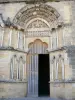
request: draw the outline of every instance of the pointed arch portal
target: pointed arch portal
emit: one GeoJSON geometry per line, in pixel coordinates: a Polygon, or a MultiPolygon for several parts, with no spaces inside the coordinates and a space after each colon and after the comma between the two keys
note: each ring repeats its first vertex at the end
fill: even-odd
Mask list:
{"type": "MultiPolygon", "coordinates": [[[[48,48],[48,44],[44,42],[43,43],[40,39],[36,39],[35,41],[29,44],[29,46],[28,46],[30,51],[27,57],[27,61],[28,73],[28,96],[37,96],[48,95],[46,94],[50,95],[49,94],[48,90],[49,91],[48,89],[47,92],[45,89],[46,93],[43,93],[43,92],[45,88],[42,89],[41,86],[45,87],[44,86],[45,84],[44,84],[45,82],[45,80],[48,84],[49,78],[48,79],[48,81],[46,80],[45,79],[47,79],[47,78],[44,79],[42,80],[43,76],[43,74],[45,73],[43,73],[45,69],[46,68],[48,67],[49,69],[49,64],[48,66],[46,65],[48,61],[45,62],[44,60],[50,60],[47,58],[49,58],[48,54],[46,50],[48,48]],[[42,58],[43,56],[43,60],[42,58]],[[43,72],[41,72],[42,70],[43,72]],[[41,65],[42,64],[44,65],[41,65]],[[44,83],[41,83],[42,82],[44,83]]],[[[46,77],[48,75],[49,77],[49,73],[46,75],[43,77],[46,77]]],[[[48,85],[46,84],[47,85],[46,88],[48,88],[49,90],[48,85]]],[[[46,70],[49,71],[49,70],[50,69],[46,70]]]]}
{"type": "Polygon", "coordinates": [[[50,43],[49,41],[49,44],[47,44],[49,40],[50,41],[50,38],[51,32],[53,28],[57,28],[59,24],[59,22],[58,18],[60,18],[60,14],[52,7],[46,4],[35,4],[37,5],[31,4],[33,5],[28,5],[22,8],[17,14],[14,18],[13,20],[14,24],[15,24],[22,27],[23,29],[24,27],[25,36],[25,46],[26,46],[25,48],[30,50],[27,56],[27,60],[28,76],[28,96],[36,96],[47,95],[51,94],[49,92],[49,87],[48,83],[49,79],[49,56],[46,50],[46,49],[50,49],[51,45],[50,47],[50,43]],[[36,36],[37,39],[33,42],[28,41],[30,42],[27,42],[31,44],[28,45],[27,43],[26,45],[27,41],[26,42],[27,38],[32,38],[33,40],[31,41],[33,41],[36,36]],[[45,42],[44,42],[41,41],[43,36],[44,37],[45,37],[45,42]],[[38,37],[41,38],[41,39],[38,39],[38,37]],[[46,42],[47,42],[47,43],[44,43],[46,42]],[[45,91],[47,92],[44,92],[45,91]]]}

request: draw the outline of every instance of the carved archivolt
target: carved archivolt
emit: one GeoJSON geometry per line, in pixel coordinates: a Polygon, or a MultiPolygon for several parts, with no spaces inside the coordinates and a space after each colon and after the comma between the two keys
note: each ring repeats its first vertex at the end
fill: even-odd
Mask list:
{"type": "Polygon", "coordinates": [[[18,12],[13,21],[14,23],[23,27],[31,20],[37,17],[37,18],[41,18],[46,20],[47,22],[51,24],[52,23],[56,23],[60,15],[58,15],[60,14],[56,11],[57,10],[52,7],[46,4],[40,4],[42,5],[37,4],[35,5],[28,5],[24,7],[18,12]]]}

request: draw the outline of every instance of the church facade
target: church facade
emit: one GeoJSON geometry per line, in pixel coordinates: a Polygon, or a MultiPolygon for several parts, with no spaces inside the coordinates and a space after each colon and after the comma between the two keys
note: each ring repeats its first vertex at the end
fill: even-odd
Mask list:
{"type": "Polygon", "coordinates": [[[20,2],[0,3],[0,98],[24,97],[30,97],[49,96],[55,98],[74,99],[75,99],[75,32],[75,1],[62,1],[58,2],[49,2],[41,3],[27,4],[24,2],[20,2]]]}

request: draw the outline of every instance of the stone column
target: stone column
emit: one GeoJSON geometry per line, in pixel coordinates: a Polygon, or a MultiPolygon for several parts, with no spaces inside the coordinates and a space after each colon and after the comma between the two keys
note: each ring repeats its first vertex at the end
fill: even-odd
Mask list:
{"type": "Polygon", "coordinates": [[[25,43],[26,51],[28,49],[27,40],[27,38],[25,38],[25,43]]]}
{"type": "Polygon", "coordinates": [[[51,75],[52,73],[51,78],[53,81],[53,65],[54,61],[52,60],[50,60],[50,70],[51,74],[50,72],[51,75]]]}
{"type": "Polygon", "coordinates": [[[9,46],[11,46],[12,36],[12,28],[10,28],[9,37],[9,46]]]}
{"type": "Polygon", "coordinates": [[[58,29],[55,29],[56,35],[57,43],[56,44],[56,48],[58,48],[58,29]]]}
{"type": "Polygon", "coordinates": [[[55,62],[55,76],[56,74],[55,79],[57,80],[58,79],[57,68],[57,63],[56,58],[54,64],[55,62]]]}
{"type": "Polygon", "coordinates": [[[52,36],[49,36],[49,44],[48,48],[49,50],[52,49],[52,36]]]}
{"type": "Polygon", "coordinates": [[[20,31],[18,29],[18,39],[17,48],[19,48],[19,33],[20,31]]]}
{"type": "Polygon", "coordinates": [[[63,58],[61,62],[62,64],[62,78],[64,81],[64,60],[63,58]]]}
{"type": "Polygon", "coordinates": [[[1,32],[2,36],[1,45],[1,48],[3,46],[3,42],[4,34],[4,27],[2,27],[2,34],[1,32]]]}
{"type": "Polygon", "coordinates": [[[19,58],[18,67],[19,76],[18,76],[20,80],[20,60],[19,58]]]}
{"type": "Polygon", "coordinates": [[[11,69],[10,76],[11,74],[11,79],[13,79],[13,57],[11,60],[11,69]]]}
{"type": "Polygon", "coordinates": [[[52,39],[50,31],[49,34],[49,41],[48,50],[50,50],[52,46],[52,39]]]}
{"type": "Polygon", "coordinates": [[[12,80],[14,77],[14,67],[15,63],[14,60],[14,56],[13,59],[13,64],[12,75],[12,80]]]}
{"type": "Polygon", "coordinates": [[[26,38],[24,33],[24,51],[26,47],[26,39],[25,41],[26,38]]]}
{"type": "Polygon", "coordinates": [[[62,45],[65,46],[64,37],[64,27],[62,25],[62,38],[63,42],[62,40],[62,45]]]}
{"type": "Polygon", "coordinates": [[[27,77],[27,73],[26,62],[26,58],[27,54],[25,54],[25,59],[23,68],[23,72],[26,74],[23,74],[23,79],[26,79],[27,77]]]}
{"type": "Polygon", "coordinates": [[[56,78],[58,81],[58,61],[56,61],[56,78]]]}
{"type": "Polygon", "coordinates": [[[19,64],[19,60],[17,58],[17,81],[18,79],[18,70],[19,64]]]}
{"type": "Polygon", "coordinates": [[[26,80],[26,77],[24,75],[24,69],[26,69],[26,67],[24,63],[23,64],[23,81],[25,77],[26,80]]]}
{"type": "Polygon", "coordinates": [[[27,53],[28,52],[28,48],[27,39],[26,34],[25,36],[26,32],[24,35],[24,49],[27,53]]]}

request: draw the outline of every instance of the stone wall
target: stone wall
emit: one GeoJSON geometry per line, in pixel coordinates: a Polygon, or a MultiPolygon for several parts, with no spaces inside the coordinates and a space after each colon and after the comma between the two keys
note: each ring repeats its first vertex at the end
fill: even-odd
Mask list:
{"type": "Polygon", "coordinates": [[[6,52],[4,51],[0,51],[0,79],[9,79],[10,77],[10,54],[7,50],[6,52]]]}
{"type": "MultiPolygon", "coordinates": [[[[51,6],[52,7],[57,10],[57,11],[60,15],[59,20],[58,18],[58,22],[63,22],[63,23],[67,25],[65,26],[63,26],[65,27],[61,30],[64,35],[63,38],[64,36],[64,45],[67,45],[74,44],[74,40],[75,42],[74,38],[71,37],[74,37],[74,28],[73,27],[75,26],[74,23],[74,13],[75,9],[74,11],[75,7],[74,3],[75,3],[74,1],[62,1],[60,2],[47,2],[46,4],[51,6]]],[[[27,8],[31,6],[30,4],[28,5],[24,3],[20,3],[22,2],[18,3],[14,3],[0,4],[0,14],[1,12],[5,21],[8,17],[9,17],[12,22],[13,22],[14,18],[17,14],[18,13],[19,13],[22,8],[25,7],[27,8]]]]}
{"type": "MultiPolygon", "coordinates": [[[[26,54],[25,53],[19,52],[15,50],[15,51],[14,50],[11,51],[11,50],[4,50],[2,49],[2,50],[0,50],[0,79],[7,79],[7,80],[10,79],[10,62],[11,62],[12,57],[15,55],[17,56],[17,59],[19,60],[20,57],[23,57],[23,59],[26,61],[26,54]]],[[[25,70],[24,70],[24,77],[26,78],[27,76],[26,76],[26,68],[25,68],[25,70]]],[[[26,62],[25,62],[26,63],[26,62]]],[[[26,67],[26,66],[25,67],[26,67]]]]}
{"type": "MultiPolygon", "coordinates": [[[[58,30],[58,37],[59,37],[58,40],[60,43],[58,44],[59,50],[57,50],[50,52],[50,57],[55,59],[56,57],[58,61],[58,59],[60,56],[61,55],[64,59],[64,79],[65,81],[63,82],[62,82],[63,80],[56,82],[54,80],[50,80],[50,95],[51,97],[60,98],[66,98],[68,99],[75,98],[74,94],[75,92],[75,86],[74,82],[71,81],[71,82],[67,81],[69,80],[72,78],[72,72],[73,62],[75,64],[73,61],[72,63],[72,57],[69,58],[70,54],[69,56],[65,51],[66,50],[62,50],[61,46],[64,46],[61,44],[63,44],[61,40],[62,37],[63,37],[64,45],[75,45],[75,39],[73,40],[72,41],[72,37],[74,34],[75,20],[74,22],[75,4],[74,6],[75,2],[73,1],[63,1],[61,2],[47,2],[46,4],[51,6],[51,7],[55,8],[60,15],[58,22],[63,22],[64,26],[62,29],[63,30],[58,30]],[[60,39],[59,35],[61,37],[60,39]],[[64,36],[63,35],[64,32],[64,36]],[[69,62],[70,60],[70,64],[69,62]],[[65,82],[66,80],[67,82],[65,82]]],[[[8,48],[1,48],[0,53],[0,81],[1,79],[0,86],[0,97],[22,97],[26,96],[27,92],[27,74],[26,76],[27,71],[25,67],[24,74],[24,80],[11,80],[10,77],[10,61],[15,54],[19,60],[19,57],[23,57],[26,62],[26,52],[22,51],[17,49],[17,34],[14,34],[16,31],[14,29],[13,33],[14,35],[13,38],[14,42],[11,43],[14,48],[13,50],[8,48]],[[15,42],[16,40],[16,44],[15,42]]],[[[9,3],[5,4],[0,4],[0,14],[1,12],[5,21],[8,17],[9,17],[12,22],[17,13],[24,7],[29,7],[32,5],[27,5],[24,3],[9,3]]],[[[7,31],[5,33],[5,37],[3,42],[5,46],[8,45],[7,34],[8,36],[8,28],[7,31]]],[[[25,50],[28,45],[28,43],[33,42],[33,41],[38,38],[34,37],[36,38],[27,38],[25,50]]],[[[45,42],[49,43],[49,40],[46,38],[42,38],[43,42],[45,42]]],[[[52,73],[53,72],[49,73],[52,74],[52,73]]],[[[50,67],[52,67],[51,65],[50,67]]],[[[50,76],[51,78],[51,75],[50,76]]]]}
{"type": "MultiPolygon", "coordinates": [[[[63,21],[67,22],[71,21],[72,17],[72,12],[71,14],[72,11],[71,6],[74,5],[74,1],[62,1],[60,2],[49,2],[45,3],[53,7],[57,10],[61,17],[60,18],[62,18],[63,21]]],[[[2,13],[5,20],[6,19],[7,19],[8,16],[11,20],[13,20],[15,16],[19,11],[20,9],[27,6],[27,4],[23,3],[8,3],[6,4],[0,4],[0,13],[2,13]]],[[[29,4],[29,6],[30,6],[30,5],[29,4]]],[[[74,7],[73,6],[73,8],[74,8],[74,7]]],[[[73,9],[73,11],[74,11],[74,10],[73,9]]],[[[60,20],[61,20],[62,19],[60,19],[60,20]]]]}
{"type": "MultiPolygon", "coordinates": [[[[4,49],[0,50],[0,98],[16,97],[25,97],[27,94],[27,76],[26,61],[26,54],[20,51],[14,50],[11,49],[11,50],[5,48],[5,51],[4,49]],[[21,57],[23,57],[23,60],[25,60],[24,68],[23,73],[23,79],[13,79],[11,76],[12,72],[11,74],[11,60],[14,56],[15,54],[17,58],[18,61],[20,58],[21,57]]],[[[18,66],[14,66],[14,68],[16,67],[18,66]]],[[[20,66],[20,61],[19,64],[20,66]]],[[[21,67],[23,67],[22,65],[21,67]]],[[[13,73],[13,70],[12,71],[13,73]]],[[[16,73],[17,75],[17,72],[16,73]]]]}
{"type": "Polygon", "coordinates": [[[0,98],[11,98],[15,97],[13,98],[19,97],[23,97],[27,96],[27,81],[25,82],[16,82],[10,81],[6,81],[4,82],[0,82],[0,98]]]}
{"type": "MultiPolygon", "coordinates": [[[[63,80],[63,77],[60,81],[58,78],[55,80],[53,79],[52,81],[52,78],[50,80],[50,95],[51,97],[64,99],[71,100],[71,99],[74,100],[75,98],[75,47],[73,46],[68,46],[63,48],[65,49],[61,52],[61,51],[52,52],[51,55],[51,59],[53,55],[54,57],[55,55],[55,59],[58,58],[56,57],[60,55],[58,54],[62,54],[64,57],[64,76],[65,76],[63,80]]],[[[51,76],[52,77],[52,73],[51,71],[50,78],[51,76]]],[[[52,66],[51,67],[52,69],[52,66]]]]}
{"type": "Polygon", "coordinates": [[[50,83],[50,96],[56,98],[64,99],[65,100],[65,99],[69,100],[74,99],[75,100],[75,82],[56,82],[54,83],[50,83]]]}
{"type": "MultiPolygon", "coordinates": [[[[69,59],[68,59],[68,56],[65,50],[62,49],[61,50],[57,50],[57,51],[55,50],[55,51],[52,51],[50,52],[50,61],[51,63],[50,63],[50,71],[51,73],[50,73],[50,77],[52,77],[52,68],[54,66],[55,69],[56,69],[57,72],[56,74],[57,74],[57,76],[58,76],[58,70],[59,68],[57,69],[58,66],[59,66],[59,61],[62,58],[63,63],[61,63],[61,67],[64,67],[64,71],[61,73],[64,74],[62,75],[62,79],[61,79],[61,82],[62,80],[68,80],[71,79],[71,76],[72,76],[72,69],[70,68],[70,66],[69,66],[69,59]],[[56,62],[56,65],[53,64],[56,62]],[[60,56],[62,56],[60,57],[60,56]],[[63,77],[65,77],[63,78],[63,77]],[[54,57],[55,57],[55,58],[54,57]],[[58,65],[57,64],[58,64],[58,65]],[[63,75],[64,75],[64,76],[63,75]]],[[[52,78],[50,79],[50,81],[54,81],[54,79],[52,80],[52,78]]],[[[57,78],[56,80],[59,80],[58,77],[57,78]]],[[[63,69],[62,70],[63,70],[63,69]]]]}

